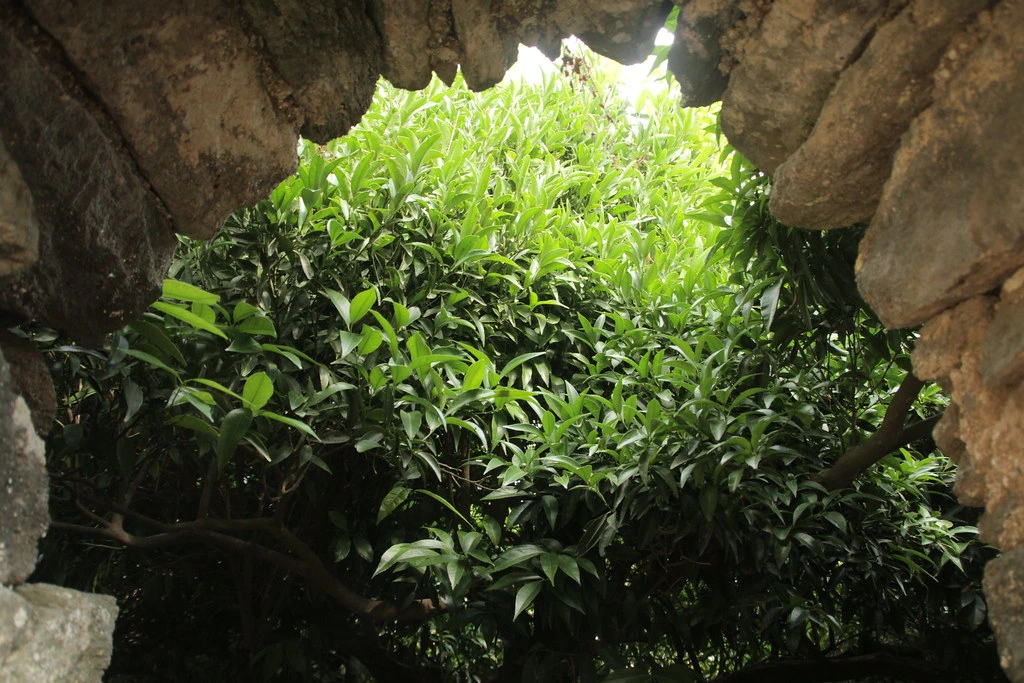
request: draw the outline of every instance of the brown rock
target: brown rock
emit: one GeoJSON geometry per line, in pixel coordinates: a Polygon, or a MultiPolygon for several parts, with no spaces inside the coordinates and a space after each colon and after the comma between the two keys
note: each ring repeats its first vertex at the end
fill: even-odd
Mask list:
{"type": "Polygon", "coordinates": [[[0,277],[9,276],[24,270],[36,260],[38,252],[38,229],[36,216],[30,192],[21,175],[20,170],[7,151],[0,138],[0,277]]]}
{"type": "Polygon", "coordinates": [[[28,406],[36,433],[43,438],[48,434],[56,413],[56,396],[52,378],[43,356],[32,342],[22,337],[17,336],[6,330],[0,330],[0,350],[9,363],[13,390],[24,398],[28,406]]]}
{"type": "Polygon", "coordinates": [[[993,307],[996,301],[993,297],[975,297],[939,314],[930,320],[921,330],[913,355],[914,374],[921,379],[939,381],[948,389],[946,382],[955,370],[959,369],[963,355],[972,341],[976,342],[981,337],[976,334],[978,330],[984,330],[991,323],[993,307]]]}
{"type": "Polygon", "coordinates": [[[8,683],[98,683],[110,661],[112,650],[112,636],[118,609],[114,597],[91,594],[48,584],[26,584],[13,590],[0,587],[0,647],[0,670],[8,683]]]}
{"type": "Polygon", "coordinates": [[[1024,299],[1007,304],[1001,303],[997,306],[993,320],[986,332],[982,346],[982,363],[985,385],[992,388],[1002,386],[1014,385],[1024,381],[1024,304],[1024,299]]]}
{"type": "Polygon", "coordinates": [[[114,126],[74,82],[74,74],[61,66],[59,49],[5,11],[0,12],[0,116],[3,143],[31,191],[39,228],[39,258],[31,267],[14,276],[0,279],[0,308],[60,329],[86,344],[99,345],[104,334],[140,314],[160,293],[160,284],[176,243],[170,224],[157,197],[148,188],[129,155],[121,145],[114,126]]]}
{"type": "Polygon", "coordinates": [[[728,80],[723,59],[722,39],[728,29],[744,15],[736,0],[695,0],[680,7],[674,39],[669,55],[669,68],[679,83],[682,96],[682,106],[706,106],[719,100],[726,89],[728,80]]]}
{"type": "Polygon", "coordinates": [[[518,37],[514,34],[499,31],[491,0],[451,0],[455,31],[461,45],[462,57],[461,67],[467,85],[474,90],[483,90],[499,82],[516,59],[518,52],[518,37]]]}
{"type": "Polygon", "coordinates": [[[0,584],[21,584],[35,569],[38,539],[45,535],[49,524],[48,505],[48,481],[45,466],[43,443],[36,434],[27,405],[14,389],[10,376],[8,363],[0,354],[0,521],[0,584]]]}
{"type": "Polygon", "coordinates": [[[276,107],[268,92],[279,88],[251,46],[235,4],[224,0],[186,0],[171,4],[111,0],[98,6],[91,3],[70,4],[59,0],[39,0],[27,4],[34,18],[59,43],[90,92],[97,97],[121,131],[140,170],[170,212],[175,230],[193,237],[210,238],[231,211],[261,199],[296,166],[296,135],[292,123],[276,107]]]}
{"type": "Polygon", "coordinates": [[[827,99],[809,138],[776,171],[770,210],[783,224],[818,229],[841,227],[871,219],[891,170],[892,158],[911,120],[931,102],[933,74],[954,35],[990,3],[985,0],[950,2],[946,0],[914,0],[893,19],[878,28],[861,57],[843,71],[832,94],[827,99]]]}
{"type": "Polygon", "coordinates": [[[989,562],[985,571],[984,585],[989,611],[989,621],[998,638],[1000,662],[1010,680],[1019,681],[1024,680],[1024,549],[1017,549],[989,562]]]}
{"type": "Polygon", "coordinates": [[[971,296],[992,290],[1024,263],[1024,194],[1010,190],[1024,183],[1024,164],[1020,163],[1024,140],[1024,128],[1018,121],[1024,105],[1024,3],[1000,3],[993,12],[992,30],[945,88],[945,94],[914,120],[894,160],[891,178],[885,188],[871,227],[861,244],[858,265],[858,284],[863,296],[889,328],[916,326],[940,311],[971,296]]]}
{"type": "MultiPolygon", "coordinates": [[[[243,0],[241,7],[251,29],[261,37],[264,49],[280,81],[265,75],[261,80],[249,84],[266,86],[277,107],[288,111],[303,137],[322,142],[341,136],[357,123],[370,104],[382,66],[382,42],[362,2],[311,3],[298,0],[243,0]]],[[[277,126],[276,116],[252,125],[252,133],[259,134],[263,125],[277,126]]],[[[253,103],[260,102],[251,93],[248,97],[253,103]]],[[[272,130],[274,137],[282,131],[272,130]]],[[[240,104],[247,99],[239,96],[240,104]]]]}
{"type": "Polygon", "coordinates": [[[371,5],[371,12],[378,31],[383,39],[383,56],[382,75],[395,86],[411,90],[423,89],[429,84],[432,74],[429,55],[430,51],[431,33],[429,21],[431,3],[420,0],[375,0],[371,5]]]}
{"type": "Polygon", "coordinates": [[[884,19],[888,3],[884,0],[776,0],[738,59],[740,64],[733,70],[723,99],[721,125],[730,142],[759,168],[771,173],[807,139],[826,99],[845,68],[856,59],[877,26],[884,19]]]}

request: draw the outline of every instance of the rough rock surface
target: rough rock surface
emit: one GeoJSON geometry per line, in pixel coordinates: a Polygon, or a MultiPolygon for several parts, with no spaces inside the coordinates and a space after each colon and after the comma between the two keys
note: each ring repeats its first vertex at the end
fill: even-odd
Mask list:
{"type": "Polygon", "coordinates": [[[31,267],[12,277],[0,278],[0,309],[63,329],[83,343],[99,343],[103,334],[137,316],[156,296],[176,241],[165,213],[114,134],[102,111],[76,86],[73,73],[54,56],[55,47],[0,6],[0,131],[0,137],[31,191],[38,222],[39,258],[31,267]],[[15,36],[18,25],[24,32],[15,36]]]}
{"type": "Polygon", "coordinates": [[[176,3],[139,3],[128,0],[112,0],[97,6],[90,3],[70,4],[61,0],[40,0],[29,5],[32,18],[60,44],[73,68],[83,75],[84,87],[101,102],[120,130],[140,170],[172,214],[177,231],[196,237],[209,237],[238,203],[255,203],[269,192],[281,177],[295,169],[297,135],[290,121],[275,105],[271,95],[280,87],[264,70],[258,51],[252,49],[233,4],[203,0],[187,0],[176,3]]]}
{"type": "MultiPolygon", "coordinates": [[[[34,570],[37,554],[37,542],[46,532],[49,522],[48,507],[48,485],[44,457],[44,445],[36,433],[27,404],[14,391],[7,361],[0,355],[0,521],[0,584],[17,584],[23,582],[34,570]]],[[[4,615],[0,609],[0,620],[4,615]]]]}
{"type": "Polygon", "coordinates": [[[761,169],[771,173],[807,139],[829,94],[836,84],[843,69],[856,59],[887,12],[887,3],[883,0],[776,0],[755,31],[734,56],[738,64],[731,72],[723,100],[721,119],[722,130],[733,144],[761,169]]]}
{"type": "Polygon", "coordinates": [[[918,325],[937,313],[969,297],[994,289],[1024,263],[1024,194],[1008,190],[1024,183],[1021,153],[1024,148],[1024,128],[1019,121],[1024,101],[1024,2],[1001,3],[992,13],[991,30],[981,43],[962,63],[958,72],[942,84],[935,103],[914,120],[895,157],[892,172],[859,253],[858,284],[861,292],[887,326],[897,328],[918,325]]]}
{"type": "Polygon", "coordinates": [[[15,589],[0,587],[0,670],[3,680],[13,683],[98,683],[110,660],[112,636],[118,607],[113,597],[90,594],[45,584],[28,584],[15,589]]]}
{"type": "Polygon", "coordinates": [[[984,0],[949,2],[942,0],[915,0],[877,30],[860,57],[842,72],[833,91],[829,95],[808,139],[777,168],[771,203],[772,213],[786,225],[823,229],[848,226],[872,218],[892,165],[892,157],[912,119],[931,103],[933,74],[951,41],[988,3],[984,0]],[[915,40],[903,39],[914,34],[915,40]]]}
{"type": "Polygon", "coordinates": [[[30,192],[22,177],[18,167],[0,140],[0,277],[8,276],[19,272],[36,260],[38,247],[38,228],[30,192]]]}
{"type": "Polygon", "coordinates": [[[42,438],[47,437],[56,412],[56,398],[52,377],[44,359],[34,343],[22,337],[17,336],[6,330],[0,329],[0,352],[8,362],[12,383],[12,389],[15,394],[20,394],[28,406],[36,433],[42,438]]]}
{"type": "Polygon", "coordinates": [[[1000,635],[999,643],[1000,663],[1010,679],[1014,681],[1024,680],[1024,601],[1024,549],[1018,548],[992,560],[986,568],[984,583],[986,594],[1000,596],[1000,600],[989,600],[990,621],[994,628],[1000,635]]]}
{"type": "MultiPolygon", "coordinates": [[[[211,236],[228,212],[259,198],[294,167],[297,134],[321,140],[342,134],[363,115],[379,73],[403,87],[423,88],[434,74],[450,83],[460,65],[471,88],[486,88],[502,77],[521,41],[556,56],[561,38],[573,32],[605,55],[630,63],[646,56],[671,3],[666,0],[350,0],[313,4],[290,0],[185,0],[173,6],[117,0],[71,3],[57,0],[0,3],[0,297],[0,315],[31,317],[92,343],[139,312],[154,298],[177,233],[211,236]]],[[[937,442],[960,463],[957,493],[966,504],[985,505],[984,536],[1008,552],[989,568],[986,585],[1006,668],[1016,680],[1024,680],[1024,602],[1020,597],[1024,521],[1024,194],[1016,190],[1024,184],[1024,0],[687,0],[681,8],[669,64],[679,74],[687,105],[723,99],[722,128],[736,148],[776,178],[771,207],[786,222],[820,229],[871,220],[857,263],[860,290],[889,327],[924,324],[914,366],[920,377],[939,380],[955,401],[936,430],[937,442]]],[[[23,401],[6,390],[0,408],[11,405],[0,438],[34,443],[23,401]]],[[[45,511],[45,479],[19,473],[10,498],[45,511]]],[[[9,552],[0,564],[15,581],[31,568],[24,554],[13,571],[9,552]]],[[[33,546],[45,516],[28,525],[33,546]]],[[[0,622],[12,615],[0,604],[0,622]]]]}

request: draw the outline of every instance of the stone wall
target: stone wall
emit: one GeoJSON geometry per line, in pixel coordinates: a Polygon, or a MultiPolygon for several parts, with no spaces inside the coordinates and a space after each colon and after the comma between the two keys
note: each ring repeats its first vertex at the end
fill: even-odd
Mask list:
{"type": "Polygon", "coordinates": [[[736,147],[774,177],[771,211],[785,223],[813,229],[831,229],[867,220],[870,226],[858,252],[858,288],[886,325],[892,328],[923,326],[914,359],[915,375],[939,382],[954,401],[935,431],[938,444],[960,464],[956,493],[964,504],[985,507],[981,537],[1005,552],[986,568],[986,590],[1003,666],[1012,680],[1024,682],[1024,193],[1020,192],[1024,171],[1024,2],[1013,0],[777,0],[773,3],[696,1],[684,6],[679,39],[717,25],[716,62],[687,57],[694,48],[680,47],[675,64],[686,82],[720,84],[723,129],[736,147]]]}
{"type": "MultiPolygon", "coordinates": [[[[0,0],[0,310],[8,324],[29,318],[61,329],[88,345],[139,314],[155,296],[178,234],[209,238],[231,210],[258,200],[294,168],[297,135],[321,141],[343,134],[366,110],[379,74],[406,88],[424,88],[433,73],[450,82],[460,64],[469,85],[480,90],[500,80],[522,41],[555,56],[561,37],[576,33],[598,51],[625,62],[644,58],[671,5],[667,0],[186,0],[171,4],[108,0],[74,3],[58,0],[0,0]]],[[[771,208],[784,223],[824,230],[870,220],[858,263],[859,287],[886,324],[897,328],[924,324],[914,366],[919,377],[940,380],[954,401],[935,436],[961,464],[958,494],[965,503],[986,506],[984,537],[1006,551],[987,571],[987,587],[1006,669],[1015,680],[1024,680],[1024,501],[1024,194],[1019,191],[1024,170],[1024,0],[686,0],[669,62],[684,88],[685,105],[723,101],[722,125],[732,144],[775,178],[771,208]]],[[[0,582],[19,585],[34,564],[35,540],[45,529],[45,478],[36,430],[45,431],[52,402],[32,351],[0,340],[15,372],[0,368],[0,471],[12,492],[0,501],[0,582]]],[[[0,625],[0,661],[41,633],[59,601],[0,588],[0,624],[14,624],[19,635],[0,625]],[[42,605],[33,619],[23,603],[42,605]]],[[[104,663],[103,649],[82,652],[95,680],[104,663]]],[[[114,607],[83,598],[79,608],[112,615],[114,607]]],[[[101,627],[92,643],[110,639],[101,627]]]]}

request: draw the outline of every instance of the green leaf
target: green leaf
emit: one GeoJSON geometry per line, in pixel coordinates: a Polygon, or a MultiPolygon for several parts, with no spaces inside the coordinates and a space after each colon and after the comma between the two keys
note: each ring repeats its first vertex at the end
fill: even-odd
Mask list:
{"type": "Polygon", "coordinates": [[[274,391],[273,383],[269,376],[264,372],[260,371],[252,375],[247,379],[242,392],[242,398],[247,408],[253,411],[258,411],[268,402],[273,395],[274,391]]]}
{"type": "Polygon", "coordinates": [[[172,279],[163,279],[163,287],[162,296],[167,298],[210,305],[218,303],[220,299],[219,295],[213,294],[193,285],[180,281],[172,279]]]}
{"type": "Polygon", "coordinates": [[[417,409],[410,411],[402,411],[401,418],[404,430],[409,440],[415,439],[419,431],[423,418],[423,413],[417,409]]]}
{"type": "Polygon", "coordinates": [[[581,577],[578,564],[576,559],[568,555],[560,555],[558,557],[559,566],[562,571],[571,578],[579,585],[581,585],[581,577]]]}
{"type": "Polygon", "coordinates": [[[248,430],[253,418],[252,412],[246,408],[236,408],[228,413],[221,422],[216,448],[218,469],[222,471],[233,456],[239,443],[248,430]]]}
{"type": "Polygon", "coordinates": [[[480,387],[490,365],[489,361],[477,360],[468,368],[464,376],[462,386],[462,391],[468,391],[476,389],[480,387]]]}
{"type": "Polygon", "coordinates": [[[445,416],[445,424],[449,426],[454,425],[470,431],[476,435],[485,450],[489,450],[489,444],[486,435],[481,427],[474,423],[454,417],[445,416]]]}
{"type": "Polygon", "coordinates": [[[178,372],[159,359],[148,353],[134,349],[124,349],[125,354],[129,355],[143,361],[152,366],[162,370],[178,378],[178,372]]]}
{"type": "Polygon", "coordinates": [[[167,424],[172,424],[198,433],[218,437],[218,432],[210,423],[206,422],[192,414],[186,414],[184,415],[176,415],[167,420],[167,424]]]}
{"type": "Polygon", "coordinates": [[[317,440],[318,438],[314,430],[308,425],[298,420],[272,412],[260,410],[255,416],[262,417],[274,420],[283,423],[317,440]]]}
{"type": "Polygon", "coordinates": [[[238,394],[230,390],[225,386],[214,380],[200,377],[201,378],[192,378],[191,382],[207,386],[238,400],[244,402],[244,399],[238,394]]]}
{"type": "Polygon", "coordinates": [[[780,279],[765,290],[761,297],[760,303],[762,314],[766,321],[765,325],[766,329],[771,329],[778,305],[783,280],[780,279]]]}
{"type": "Polygon", "coordinates": [[[123,384],[124,395],[126,406],[126,411],[122,421],[127,422],[138,412],[143,402],[143,393],[141,389],[137,384],[126,378],[123,384]]]}
{"type": "Polygon", "coordinates": [[[711,520],[717,507],[718,495],[718,488],[712,484],[706,484],[701,490],[698,496],[700,508],[707,520],[711,520]]]}
{"type": "Polygon", "coordinates": [[[398,484],[391,489],[381,502],[376,519],[377,524],[392,514],[396,509],[402,505],[412,492],[412,490],[400,484],[398,484]]]}
{"type": "Polygon", "coordinates": [[[215,325],[188,310],[176,305],[161,301],[152,303],[150,307],[180,320],[190,325],[195,328],[209,332],[227,340],[227,335],[215,325]]]}
{"type": "Polygon", "coordinates": [[[558,555],[554,553],[545,553],[540,556],[541,568],[547,577],[551,585],[555,587],[555,577],[559,568],[559,562],[558,555]]]}
{"type": "Polygon", "coordinates": [[[167,336],[162,328],[144,320],[138,319],[130,324],[129,328],[138,333],[156,349],[165,354],[170,358],[181,364],[185,364],[185,360],[180,350],[174,342],[167,336]]]}
{"type": "Polygon", "coordinates": [[[366,315],[376,302],[377,298],[375,289],[371,288],[361,292],[352,298],[349,310],[349,316],[348,325],[353,325],[366,315]]]}
{"type": "Polygon", "coordinates": [[[395,327],[400,328],[404,327],[410,321],[410,313],[408,308],[402,304],[397,302],[393,302],[395,327]]]}
{"type": "Polygon", "coordinates": [[[232,313],[232,319],[236,325],[245,319],[256,314],[262,316],[262,311],[257,307],[244,301],[236,304],[232,313]]]}
{"type": "Polygon", "coordinates": [[[266,317],[260,316],[252,316],[244,319],[237,327],[238,330],[247,334],[256,335],[264,335],[277,338],[277,331],[272,321],[266,317]]]}
{"type": "Polygon", "coordinates": [[[522,612],[530,607],[540,592],[542,587],[541,581],[537,580],[526,584],[519,589],[516,594],[513,620],[515,621],[522,612]]]}
{"type": "Polygon", "coordinates": [[[378,349],[382,344],[384,335],[381,331],[374,327],[368,325],[364,325],[361,333],[362,339],[357,349],[360,354],[367,355],[378,349]]]}
{"type": "Polygon", "coordinates": [[[341,351],[338,359],[344,358],[347,356],[363,342],[363,336],[364,335],[345,331],[341,331],[339,334],[339,340],[341,344],[341,351]]]}
{"type": "Polygon", "coordinates": [[[518,566],[546,552],[543,547],[532,544],[526,544],[511,548],[498,557],[491,568],[491,572],[495,573],[503,571],[512,567],[518,566]]]}
{"type": "Polygon", "coordinates": [[[347,326],[350,326],[350,302],[342,293],[332,289],[325,288],[321,292],[326,295],[339,313],[347,326]]]}
{"type": "Polygon", "coordinates": [[[492,517],[488,515],[484,515],[481,521],[481,525],[488,537],[492,545],[496,545],[500,542],[502,535],[502,528],[500,523],[492,517]]]}
{"type": "Polygon", "coordinates": [[[519,355],[507,363],[499,373],[500,378],[504,378],[516,368],[530,359],[545,355],[546,352],[541,351],[539,352],[532,352],[519,355]]]}
{"type": "Polygon", "coordinates": [[[417,489],[417,493],[425,495],[435,500],[443,505],[453,513],[469,527],[473,526],[471,522],[458,511],[450,501],[430,491],[423,489],[417,489]]]}

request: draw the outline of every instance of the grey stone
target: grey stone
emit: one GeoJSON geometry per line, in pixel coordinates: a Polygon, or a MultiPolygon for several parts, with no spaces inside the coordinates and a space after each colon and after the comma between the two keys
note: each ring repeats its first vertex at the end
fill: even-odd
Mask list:
{"type": "Polygon", "coordinates": [[[808,139],[776,170],[770,207],[773,214],[786,225],[818,229],[841,227],[871,219],[891,170],[892,157],[912,119],[932,102],[932,76],[951,41],[988,4],[987,0],[952,2],[945,0],[914,0],[893,19],[878,28],[861,57],[843,71],[831,95],[827,99],[808,139]]]}
{"type": "Polygon", "coordinates": [[[159,294],[161,281],[176,242],[164,211],[105,122],[102,114],[74,84],[72,73],[63,69],[42,35],[23,25],[16,38],[17,23],[0,8],[0,121],[4,121],[0,135],[32,193],[39,224],[39,259],[21,274],[0,279],[0,308],[66,331],[84,344],[100,344],[103,334],[138,316],[159,294]]]}
{"type": "Polygon", "coordinates": [[[30,191],[23,179],[17,164],[9,155],[0,138],[0,277],[13,275],[23,270],[36,260],[38,252],[38,227],[30,191]]]}
{"type": "Polygon", "coordinates": [[[0,668],[5,682],[13,683],[98,683],[110,661],[112,636],[118,607],[113,597],[90,594],[46,584],[27,584],[15,589],[0,587],[0,668]]]}
{"type": "Polygon", "coordinates": [[[49,523],[48,506],[48,482],[45,465],[44,444],[36,433],[27,404],[13,389],[7,361],[0,354],[0,520],[4,520],[0,527],[0,584],[17,584],[23,582],[34,571],[37,555],[37,540],[46,534],[49,523]]]}
{"type": "Polygon", "coordinates": [[[915,119],[902,142],[870,228],[859,249],[857,280],[864,298],[890,329],[914,326],[958,302],[993,289],[1024,264],[1024,193],[1014,191],[1024,183],[1024,164],[1020,163],[1024,142],[1024,127],[1018,122],[1024,106],[1024,3],[1002,3],[993,10],[992,30],[945,87],[945,93],[915,119]]]}

